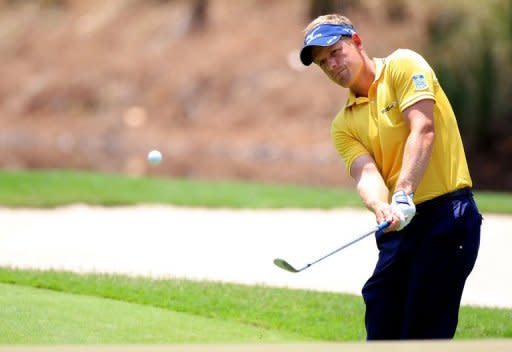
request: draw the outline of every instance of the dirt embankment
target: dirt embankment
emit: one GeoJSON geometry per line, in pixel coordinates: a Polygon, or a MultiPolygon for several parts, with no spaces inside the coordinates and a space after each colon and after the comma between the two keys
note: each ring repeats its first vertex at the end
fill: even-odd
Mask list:
{"type": "MultiPolygon", "coordinates": [[[[298,61],[297,50],[302,40],[301,32],[307,22],[307,1],[284,0],[278,1],[255,0],[247,1],[213,0],[209,2],[208,23],[204,31],[190,30],[190,1],[63,0],[59,1],[0,1],[0,54],[2,58],[0,88],[0,168],[76,168],[141,175],[181,176],[208,179],[232,178],[250,180],[326,185],[346,185],[351,183],[330,141],[330,122],[345,100],[347,92],[328,81],[316,67],[305,70],[298,61]],[[164,162],[157,167],[149,167],[145,160],[146,153],[155,147],[164,153],[164,162]]],[[[404,22],[390,24],[376,1],[367,1],[364,8],[349,14],[357,25],[371,56],[384,56],[399,46],[421,50],[423,34],[421,13],[413,14],[404,22]]]]}

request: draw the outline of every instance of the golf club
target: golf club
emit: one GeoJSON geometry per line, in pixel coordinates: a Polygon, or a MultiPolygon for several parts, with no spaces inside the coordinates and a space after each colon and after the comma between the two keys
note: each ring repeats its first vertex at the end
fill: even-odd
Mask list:
{"type": "Polygon", "coordinates": [[[295,268],[283,259],[278,258],[273,261],[276,266],[287,271],[295,273],[300,272],[323,260],[332,255],[353,244],[374,233],[381,230],[387,228],[391,223],[386,221],[371,229],[370,231],[363,234],[333,251],[318,259],[306,265],[299,269],[295,268]]]}

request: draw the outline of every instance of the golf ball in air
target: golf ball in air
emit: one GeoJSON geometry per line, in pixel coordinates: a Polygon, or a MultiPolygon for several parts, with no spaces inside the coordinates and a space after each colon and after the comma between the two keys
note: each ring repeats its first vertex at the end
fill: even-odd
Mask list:
{"type": "Polygon", "coordinates": [[[151,150],[148,154],[147,158],[149,163],[154,165],[159,164],[162,160],[162,155],[160,151],[156,150],[151,150]]]}

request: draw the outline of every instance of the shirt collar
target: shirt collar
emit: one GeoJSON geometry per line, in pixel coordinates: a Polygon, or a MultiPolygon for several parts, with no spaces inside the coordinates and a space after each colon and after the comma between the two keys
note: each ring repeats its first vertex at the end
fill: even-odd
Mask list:
{"type": "MultiPolygon", "coordinates": [[[[356,97],[356,96],[352,90],[349,90],[349,93],[346,105],[345,107],[347,108],[358,104],[367,103],[369,98],[365,97],[356,97]]],[[[381,58],[373,58],[373,61],[375,65],[375,77],[374,82],[378,81],[382,75],[385,65],[386,64],[385,59],[381,58]]]]}

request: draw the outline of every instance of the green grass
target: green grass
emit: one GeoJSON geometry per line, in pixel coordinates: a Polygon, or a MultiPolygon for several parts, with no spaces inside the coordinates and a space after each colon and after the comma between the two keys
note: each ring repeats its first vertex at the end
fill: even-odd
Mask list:
{"type": "MultiPolygon", "coordinates": [[[[364,340],[364,306],[361,297],[344,294],[183,280],[156,280],[109,275],[80,275],[71,273],[47,271],[28,271],[0,268],[0,307],[0,343],[10,344],[71,343],[165,343],[252,342],[257,341],[270,342],[310,340],[333,341],[364,340]]],[[[332,188],[270,185],[236,182],[207,182],[158,178],[133,178],[116,175],[54,170],[27,172],[0,172],[0,204],[9,207],[53,207],[77,203],[112,206],[154,203],[196,207],[263,208],[334,208],[362,206],[355,191],[332,188]]],[[[462,307],[457,338],[489,338],[512,337],[512,310],[462,307]]],[[[512,194],[477,192],[475,196],[482,212],[512,214],[512,194]]]]}
{"type": "Polygon", "coordinates": [[[512,214],[512,193],[483,192],[475,192],[475,199],[481,212],[494,213],[508,214],[512,214]]]}
{"type": "Polygon", "coordinates": [[[233,320],[225,320],[202,317],[197,315],[177,312],[148,305],[131,303],[91,296],[72,294],[16,285],[0,284],[0,344],[118,344],[163,343],[232,343],[263,342],[270,343],[294,341],[304,341],[304,338],[295,334],[266,329],[241,323],[233,320]]]}
{"type": "MultiPolygon", "coordinates": [[[[55,170],[53,171],[22,171],[0,172],[0,183],[2,187],[0,194],[0,204],[9,207],[53,207],[77,203],[112,206],[117,205],[130,205],[146,203],[170,204],[178,206],[244,208],[322,208],[361,207],[362,205],[357,194],[353,189],[267,184],[261,184],[238,182],[209,182],[196,180],[131,177],[117,175],[55,170]]],[[[512,214],[512,194],[508,193],[476,192],[475,197],[482,212],[512,214]]]]}
{"type": "Polygon", "coordinates": [[[116,175],[69,171],[25,171],[7,172],[0,172],[0,183],[2,187],[0,194],[0,204],[10,207],[52,207],[76,203],[111,206],[116,205],[129,205],[145,203],[171,204],[179,206],[245,208],[282,208],[286,207],[305,208],[330,208],[344,206],[359,206],[359,201],[354,191],[316,187],[304,187],[285,185],[266,185],[238,182],[207,182],[182,179],[145,178],[116,175]]]}
{"type": "MultiPolygon", "coordinates": [[[[365,336],[363,323],[364,307],[361,297],[351,295],[301,290],[207,282],[199,282],[184,280],[153,280],[145,278],[134,278],[112,275],[81,275],[63,272],[45,271],[29,271],[0,268],[0,281],[5,284],[37,287],[70,294],[100,297],[110,299],[106,302],[97,304],[111,304],[111,300],[122,301],[172,312],[178,312],[219,322],[238,324],[255,328],[257,333],[268,339],[288,338],[293,342],[301,339],[331,341],[352,341],[363,340],[365,336]]],[[[488,309],[473,307],[463,307],[457,337],[474,339],[512,337],[512,309],[488,309]]],[[[9,325],[18,325],[22,319],[17,315],[6,316],[5,308],[12,305],[10,301],[19,299],[16,295],[12,295],[0,302],[0,322],[9,320],[9,325]]],[[[111,313],[110,308],[104,307],[103,312],[108,316],[117,314],[111,313]]],[[[33,343],[30,337],[18,343],[33,343]]],[[[64,324],[66,319],[57,317],[59,324],[64,324]]],[[[254,339],[249,329],[247,340],[254,339]]],[[[216,335],[211,335],[209,341],[213,341],[216,335]]],[[[197,342],[201,342],[201,337],[196,336],[197,342]]],[[[155,339],[154,343],[165,342],[155,339]]]]}
{"type": "Polygon", "coordinates": [[[23,271],[0,268],[0,282],[30,286],[75,294],[90,295],[155,307],[217,320],[231,321],[266,329],[295,334],[304,338],[324,340],[361,340],[365,335],[363,323],[364,309],[361,298],[352,295],[274,288],[259,286],[247,286],[233,284],[184,280],[153,280],[146,278],[136,278],[114,275],[79,275],[65,272],[47,271],[23,271]]]}

